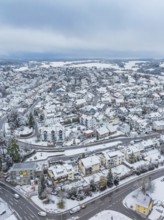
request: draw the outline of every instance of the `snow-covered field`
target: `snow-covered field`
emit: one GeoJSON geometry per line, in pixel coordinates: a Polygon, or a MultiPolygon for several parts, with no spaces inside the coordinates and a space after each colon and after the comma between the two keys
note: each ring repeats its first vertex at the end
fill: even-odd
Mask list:
{"type": "Polygon", "coordinates": [[[54,195],[49,196],[51,203],[49,204],[44,204],[38,197],[38,195],[36,195],[31,198],[34,203],[38,205],[38,206],[44,210],[49,213],[57,213],[65,211],[70,209],[74,207],[79,205],[79,202],[75,200],[68,199],[64,199],[65,203],[65,208],[63,209],[58,209],[58,206],[57,205],[59,201],[59,198],[56,196],[52,196],[54,195]]]}
{"type": "Polygon", "coordinates": [[[69,66],[74,67],[86,67],[90,68],[94,67],[99,68],[108,68],[119,69],[119,66],[115,64],[107,63],[91,62],[92,63],[88,63],[74,64],[69,66]]]}
{"type": "Polygon", "coordinates": [[[94,67],[99,68],[110,68],[119,69],[119,66],[117,64],[107,63],[101,63],[97,61],[98,62],[94,62],[90,60],[86,60],[88,61],[80,61],[64,62],[52,62],[46,63],[48,62],[44,63],[43,61],[42,66],[42,67],[46,68],[53,67],[61,67],[65,66],[76,67],[86,67],[90,68],[94,67]]]}
{"type": "Polygon", "coordinates": [[[132,60],[134,61],[129,61],[125,63],[125,69],[130,69],[137,70],[138,69],[138,65],[137,64],[143,63],[147,61],[136,61],[132,60]]]}
{"type": "Polygon", "coordinates": [[[130,218],[118,212],[117,212],[110,210],[105,210],[101,212],[89,219],[90,220],[131,220],[130,218]]]}

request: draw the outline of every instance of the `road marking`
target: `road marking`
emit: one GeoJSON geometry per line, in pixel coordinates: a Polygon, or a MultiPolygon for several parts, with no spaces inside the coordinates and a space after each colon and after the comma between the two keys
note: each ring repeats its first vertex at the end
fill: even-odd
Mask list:
{"type": "Polygon", "coordinates": [[[89,210],[89,212],[86,212],[82,215],[79,216],[83,217],[86,215],[87,215],[92,212],[96,209],[98,208],[96,207],[93,209],[89,210]]]}
{"type": "Polygon", "coordinates": [[[35,218],[35,216],[31,214],[28,215],[31,216],[33,218],[35,218]]]}
{"type": "Polygon", "coordinates": [[[11,205],[13,205],[13,202],[9,201],[7,202],[11,205]]]}
{"type": "Polygon", "coordinates": [[[39,219],[37,215],[28,207],[26,207],[31,213],[32,214],[37,218],[35,219],[39,219]]]}

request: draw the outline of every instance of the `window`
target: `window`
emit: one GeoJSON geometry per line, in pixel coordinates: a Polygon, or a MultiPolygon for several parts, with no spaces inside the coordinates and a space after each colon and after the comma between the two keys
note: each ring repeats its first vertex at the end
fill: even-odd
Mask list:
{"type": "Polygon", "coordinates": [[[55,131],[53,129],[51,132],[51,137],[52,141],[55,141],[55,131]]]}
{"type": "Polygon", "coordinates": [[[63,138],[63,134],[62,130],[59,130],[59,139],[62,140],[63,138]]]}
{"type": "Polygon", "coordinates": [[[43,133],[44,137],[44,141],[47,141],[47,131],[44,131],[44,135],[43,133]]]}

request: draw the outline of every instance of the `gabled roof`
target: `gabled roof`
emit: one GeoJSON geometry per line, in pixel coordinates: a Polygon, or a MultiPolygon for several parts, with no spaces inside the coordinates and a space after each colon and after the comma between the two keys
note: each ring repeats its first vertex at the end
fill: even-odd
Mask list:
{"type": "Polygon", "coordinates": [[[137,197],[137,200],[136,205],[142,206],[143,207],[148,208],[151,201],[151,197],[150,197],[147,195],[145,195],[141,193],[139,193],[137,197]]]}

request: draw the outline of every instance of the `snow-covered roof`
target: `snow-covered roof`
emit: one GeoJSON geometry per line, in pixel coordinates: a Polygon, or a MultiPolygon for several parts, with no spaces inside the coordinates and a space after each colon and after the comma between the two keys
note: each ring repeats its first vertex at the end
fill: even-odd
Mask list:
{"type": "Polygon", "coordinates": [[[58,165],[52,166],[47,169],[50,171],[52,171],[53,175],[57,178],[68,175],[69,174],[74,173],[74,170],[72,165],[68,164],[64,165],[58,165]]]}
{"type": "Polygon", "coordinates": [[[141,193],[139,193],[137,197],[137,203],[136,204],[143,207],[148,208],[151,201],[151,198],[148,196],[141,193]]]}
{"type": "Polygon", "coordinates": [[[100,135],[102,135],[110,132],[109,131],[105,126],[98,128],[97,131],[99,134],[100,135]]]}
{"type": "Polygon", "coordinates": [[[98,156],[92,156],[82,159],[81,160],[81,161],[86,169],[87,168],[88,168],[93,166],[97,164],[100,164],[100,160],[98,156]]]}
{"type": "Polygon", "coordinates": [[[125,155],[120,151],[114,151],[112,152],[108,152],[108,154],[110,158],[113,157],[120,157],[125,155]]]}

